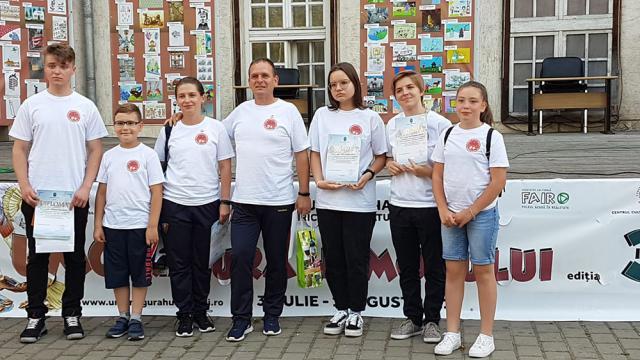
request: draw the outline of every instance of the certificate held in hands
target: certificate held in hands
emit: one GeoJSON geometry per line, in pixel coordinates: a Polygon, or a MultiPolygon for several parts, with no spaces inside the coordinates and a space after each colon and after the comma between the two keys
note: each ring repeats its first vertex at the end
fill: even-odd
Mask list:
{"type": "Polygon", "coordinates": [[[338,183],[357,183],[359,179],[359,170],[361,142],[360,137],[352,135],[342,135],[330,134],[327,150],[325,176],[325,180],[338,183]]]}
{"type": "Polygon", "coordinates": [[[67,191],[45,190],[38,190],[38,196],[40,200],[35,209],[33,237],[35,237],[36,253],[69,252],[74,252],[74,209],[70,208],[73,192],[67,191]]]}
{"type": "Polygon", "coordinates": [[[428,150],[427,143],[428,137],[427,126],[425,117],[403,117],[396,120],[396,125],[394,155],[395,161],[404,165],[409,165],[411,161],[416,164],[426,164],[428,161],[428,150]]]}

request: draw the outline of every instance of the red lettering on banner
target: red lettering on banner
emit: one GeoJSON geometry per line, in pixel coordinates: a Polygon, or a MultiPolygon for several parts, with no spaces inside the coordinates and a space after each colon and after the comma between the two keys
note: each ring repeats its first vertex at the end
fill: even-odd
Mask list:
{"type": "Polygon", "coordinates": [[[550,281],[552,276],[553,254],[553,249],[549,248],[540,250],[540,281],[550,281]]]}
{"type": "MultiPolygon", "coordinates": [[[[539,281],[551,281],[552,277],[553,257],[553,249],[547,248],[539,250],[539,264],[537,264],[537,258],[536,251],[533,249],[523,251],[516,248],[510,248],[510,261],[509,268],[505,267],[499,269],[499,250],[496,248],[494,270],[496,281],[508,281],[511,273],[513,280],[520,282],[528,282],[533,280],[539,267],[539,281]]],[[[475,282],[475,277],[471,268],[465,279],[466,282],[475,282]]]]}
{"type": "Polygon", "coordinates": [[[370,263],[369,278],[371,278],[372,272],[376,274],[378,278],[381,278],[385,273],[389,282],[396,278],[398,275],[393,261],[389,253],[386,249],[378,256],[370,249],[370,263]]]}
{"type": "Polygon", "coordinates": [[[536,254],[534,250],[527,250],[523,252],[519,249],[511,248],[510,253],[511,273],[513,279],[519,282],[526,282],[531,280],[535,277],[536,271],[536,254]]]}

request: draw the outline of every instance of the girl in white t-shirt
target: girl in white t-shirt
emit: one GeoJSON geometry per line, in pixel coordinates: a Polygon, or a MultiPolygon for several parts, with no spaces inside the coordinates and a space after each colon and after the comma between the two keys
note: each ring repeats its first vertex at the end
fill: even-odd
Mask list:
{"type": "Polygon", "coordinates": [[[386,144],[383,121],[378,114],[364,107],[359,76],[350,63],[340,63],[332,66],[328,77],[330,105],[317,110],[310,127],[309,136],[311,144],[311,167],[317,188],[315,204],[325,257],[325,272],[328,284],[338,311],[324,328],[324,333],[338,335],[344,331],[346,336],[362,336],[363,321],[360,313],[365,309],[368,290],[369,256],[371,238],[376,219],[376,187],[373,178],[385,165],[386,144]],[[332,171],[328,175],[328,160],[338,147],[351,153],[353,160],[330,163],[332,171]],[[345,141],[347,145],[337,143],[345,141]],[[345,179],[340,182],[333,179],[345,179]]]}
{"type": "Polygon", "coordinates": [[[424,342],[433,343],[441,341],[439,326],[445,288],[445,268],[442,252],[441,224],[431,185],[432,163],[427,157],[433,150],[441,133],[451,126],[451,122],[435,112],[425,109],[423,102],[424,84],[422,76],[413,71],[402,71],[393,78],[393,89],[395,97],[403,111],[388,122],[386,128],[388,148],[386,166],[392,176],[389,212],[390,230],[399,268],[401,289],[403,298],[403,312],[407,319],[391,332],[391,339],[405,339],[422,334],[424,342]],[[423,152],[407,156],[403,146],[405,138],[402,134],[411,134],[412,140],[419,136],[424,145],[423,152]],[[421,292],[420,259],[424,262],[425,296],[423,302],[421,292]]]}
{"type": "Polygon", "coordinates": [[[461,347],[460,326],[460,317],[469,259],[472,265],[478,292],[480,312],[480,334],[469,351],[470,357],[487,357],[495,350],[492,334],[497,294],[494,270],[495,249],[499,225],[499,216],[496,204],[497,199],[505,185],[507,169],[509,165],[502,135],[491,128],[492,118],[486,88],[478,82],[471,81],[462,85],[457,91],[456,112],[460,120],[459,124],[444,132],[440,137],[433,154],[433,190],[442,224],[443,256],[446,262],[446,280],[445,291],[447,319],[447,329],[441,342],[435,347],[434,352],[439,355],[446,355],[461,347]]]}
{"type": "Polygon", "coordinates": [[[230,213],[231,159],[234,153],[228,134],[221,122],[203,115],[202,108],[205,98],[203,85],[195,78],[185,77],[178,82],[175,89],[177,102],[182,113],[182,119],[173,126],[168,141],[164,128],[160,133],[155,145],[155,149],[161,161],[166,163],[166,177],[160,221],[164,234],[164,247],[166,251],[173,299],[178,309],[177,315],[178,321],[176,336],[183,337],[192,336],[194,327],[201,332],[208,332],[216,329],[207,315],[211,272],[209,265],[209,258],[211,227],[215,221],[226,222],[230,213]],[[168,158],[165,158],[165,146],[168,146],[168,158]]]}

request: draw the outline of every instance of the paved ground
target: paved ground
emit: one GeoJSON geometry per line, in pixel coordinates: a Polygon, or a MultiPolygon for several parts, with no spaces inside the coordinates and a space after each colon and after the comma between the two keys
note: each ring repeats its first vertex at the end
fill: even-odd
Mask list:
{"type": "MultiPolygon", "coordinates": [[[[389,340],[388,335],[391,327],[398,323],[400,319],[366,318],[365,334],[360,338],[348,338],[323,335],[321,330],[324,318],[315,317],[301,318],[286,318],[282,320],[283,334],[275,337],[266,337],[261,334],[261,321],[255,321],[256,332],[248,335],[244,343],[226,343],[224,336],[230,324],[230,318],[214,319],[218,330],[212,333],[204,334],[195,333],[192,338],[176,338],[173,333],[174,317],[149,316],[143,318],[147,337],[141,342],[131,342],[124,339],[108,339],[103,336],[113,318],[82,318],[87,337],[78,341],[68,341],[62,337],[62,321],[56,318],[48,320],[49,333],[36,344],[24,345],[19,343],[18,336],[24,325],[24,319],[0,319],[0,359],[11,359],[210,359],[422,359],[437,359],[433,353],[433,345],[426,344],[418,337],[407,340],[389,340]]],[[[495,328],[496,350],[490,359],[549,359],[606,359],[640,359],[640,322],[514,322],[498,321],[495,328]]],[[[466,349],[438,359],[467,359],[465,353],[475,338],[480,324],[476,321],[464,321],[463,333],[466,349]]]]}

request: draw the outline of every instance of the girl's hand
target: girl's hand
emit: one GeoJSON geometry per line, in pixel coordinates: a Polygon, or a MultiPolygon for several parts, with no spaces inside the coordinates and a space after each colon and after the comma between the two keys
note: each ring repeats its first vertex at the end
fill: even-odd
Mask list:
{"type": "Polygon", "coordinates": [[[474,219],[474,214],[470,208],[467,208],[453,215],[454,218],[458,227],[460,228],[464,227],[467,223],[474,219]]]}
{"type": "Polygon", "coordinates": [[[184,115],[180,112],[173,114],[172,116],[163,123],[163,125],[168,125],[173,126],[178,122],[182,120],[183,116],[184,115]]]}
{"type": "Polygon", "coordinates": [[[370,179],[371,180],[374,176],[370,174],[372,173],[366,172],[365,174],[361,176],[359,180],[356,184],[352,184],[348,185],[351,190],[359,190],[363,189],[370,179]]]}
{"type": "Polygon", "coordinates": [[[230,216],[230,205],[221,203],[219,207],[219,220],[220,224],[225,224],[228,220],[230,216]]]}
{"type": "Polygon", "coordinates": [[[440,219],[442,224],[448,227],[458,226],[457,225],[456,219],[454,215],[454,213],[447,209],[443,211],[439,211],[440,219]]]}
{"type": "Polygon", "coordinates": [[[419,165],[415,163],[411,160],[409,160],[410,164],[411,165],[405,166],[406,171],[417,177],[430,177],[431,175],[432,169],[430,166],[426,165],[419,165]]]}
{"type": "Polygon", "coordinates": [[[325,180],[319,180],[321,181],[316,181],[316,186],[321,189],[324,190],[337,190],[346,187],[347,185],[325,180]]]}
{"type": "Polygon", "coordinates": [[[402,165],[393,160],[389,159],[388,159],[386,163],[386,167],[390,173],[394,176],[400,175],[401,174],[405,172],[406,168],[402,165]]]}
{"type": "Polygon", "coordinates": [[[102,226],[96,226],[94,230],[94,232],[93,236],[95,241],[101,243],[105,243],[106,241],[104,233],[102,226]]]}

